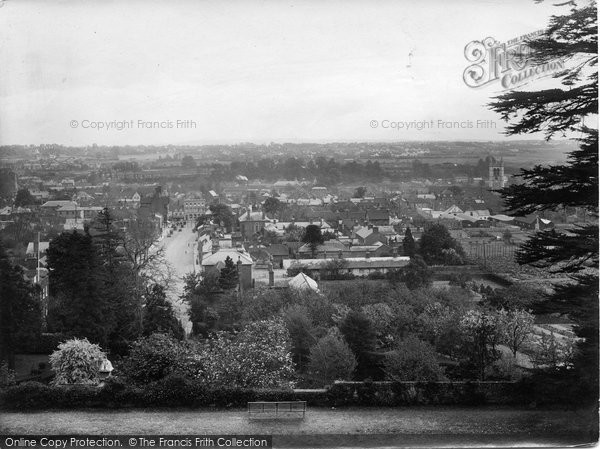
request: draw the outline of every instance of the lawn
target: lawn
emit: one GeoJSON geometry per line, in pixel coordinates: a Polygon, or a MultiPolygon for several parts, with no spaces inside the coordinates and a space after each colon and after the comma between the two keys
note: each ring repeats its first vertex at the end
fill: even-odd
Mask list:
{"type": "Polygon", "coordinates": [[[4,412],[0,422],[0,434],[217,434],[273,434],[274,447],[371,447],[442,446],[521,445],[531,443],[546,445],[566,445],[590,442],[599,418],[589,410],[568,411],[560,409],[525,409],[490,407],[400,407],[396,408],[347,408],[341,409],[309,408],[305,420],[249,420],[245,410],[216,411],[180,409],[172,410],[95,410],[24,412],[4,412]]]}

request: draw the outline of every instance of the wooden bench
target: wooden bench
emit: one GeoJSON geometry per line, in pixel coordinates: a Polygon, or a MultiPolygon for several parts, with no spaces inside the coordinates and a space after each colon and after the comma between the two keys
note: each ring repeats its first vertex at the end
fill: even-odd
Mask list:
{"type": "Polygon", "coordinates": [[[280,401],[276,402],[248,402],[248,414],[249,418],[289,418],[304,419],[306,411],[306,401],[280,401]]]}

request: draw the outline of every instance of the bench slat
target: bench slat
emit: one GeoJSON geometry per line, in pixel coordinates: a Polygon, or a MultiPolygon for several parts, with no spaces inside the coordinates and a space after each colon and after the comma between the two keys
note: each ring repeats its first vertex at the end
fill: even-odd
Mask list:
{"type": "Polygon", "coordinates": [[[302,418],[305,418],[306,406],[306,401],[257,401],[255,402],[248,402],[248,411],[249,415],[253,415],[274,413],[277,418],[280,414],[289,413],[302,413],[302,418]]]}

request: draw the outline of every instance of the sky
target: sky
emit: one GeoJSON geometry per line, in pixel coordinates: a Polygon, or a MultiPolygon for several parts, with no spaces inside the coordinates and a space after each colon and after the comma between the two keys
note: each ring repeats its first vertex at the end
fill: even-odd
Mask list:
{"type": "MultiPolygon", "coordinates": [[[[533,0],[361,0],[331,1],[245,0],[235,1],[173,0],[115,1],[69,0],[0,0],[0,144],[122,145],[358,141],[445,140],[504,140],[502,119],[485,106],[492,97],[506,91],[498,81],[478,88],[467,87],[462,76],[469,63],[465,57],[465,46],[472,41],[492,37],[501,42],[545,28],[551,14],[564,12],[547,1],[537,5],[533,0]]],[[[529,84],[537,88],[549,81],[539,80],[529,84]]]]}

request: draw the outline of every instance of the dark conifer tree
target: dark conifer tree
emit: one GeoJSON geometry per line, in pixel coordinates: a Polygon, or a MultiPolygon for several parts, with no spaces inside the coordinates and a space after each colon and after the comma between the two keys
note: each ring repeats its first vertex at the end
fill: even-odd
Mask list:
{"type": "Polygon", "coordinates": [[[589,127],[590,115],[598,113],[598,71],[597,12],[596,3],[592,1],[580,6],[568,1],[561,6],[570,5],[570,11],[563,15],[553,16],[544,34],[529,42],[532,52],[528,57],[533,64],[543,64],[560,58],[565,61],[565,69],[554,76],[562,83],[558,88],[535,91],[512,91],[497,97],[490,107],[509,122],[506,133],[510,135],[543,132],[548,140],[556,135],[576,134],[580,149],[570,152],[566,163],[557,165],[539,165],[529,170],[522,170],[519,175],[525,183],[501,189],[507,209],[517,215],[576,208],[587,216],[581,223],[573,225],[567,230],[546,230],[538,232],[519,249],[517,256],[517,262],[559,272],[570,277],[571,281],[556,288],[554,294],[537,307],[537,311],[565,313],[577,324],[575,331],[580,339],[575,361],[576,384],[588,389],[582,394],[596,402],[598,395],[598,131],[589,127]]]}
{"type": "Polygon", "coordinates": [[[169,334],[180,340],[184,338],[184,332],[180,322],[175,315],[171,304],[167,299],[164,288],[158,284],[154,284],[147,293],[143,317],[143,335],[147,336],[156,333],[160,333],[169,334]]]}
{"type": "Polygon", "coordinates": [[[39,293],[32,283],[26,280],[22,269],[12,263],[3,246],[0,244],[0,360],[7,361],[9,369],[14,369],[14,356],[16,351],[28,342],[33,341],[40,335],[42,325],[41,306],[39,298],[39,293]]]}
{"type": "Polygon", "coordinates": [[[237,268],[234,262],[228,255],[225,260],[225,267],[220,270],[219,285],[223,290],[230,290],[235,288],[238,286],[239,276],[237,268]]]}
{"type": "Polygon", "coordinates": [[[402,243],[403,243],[403,251],[405,256],[410,256],[410,257],[414,256],[414,255],[416,251],[416,245],[410,227],[407,227],[402,243]]]}

